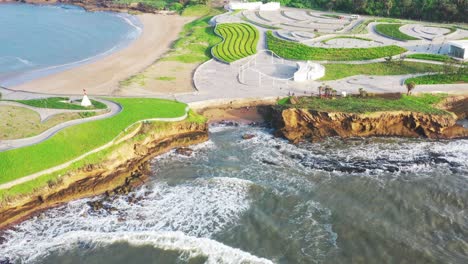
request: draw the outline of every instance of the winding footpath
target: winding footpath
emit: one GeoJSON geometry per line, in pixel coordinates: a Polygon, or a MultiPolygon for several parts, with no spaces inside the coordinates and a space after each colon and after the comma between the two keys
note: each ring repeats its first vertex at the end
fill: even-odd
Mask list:
{"type": "MultiPolygon", "coordinates": [[[[45,140],[46,140],[65,128],[84,123],[107,118],[111,117],[121,112],[122,108],[119,104],[106,100],[100,99],[96,100],[108,105],[107,106],[110,111],[107,113],[87,118],[71,120],[57,125],[52,127],[38,135],[31,137],[19,139],[9,140],[0,140],[0,152],[13,149],[32,145],[37,144],[45,140]]],[[[29,108],[25,106],[26,105],[13,103],[13,105],[29,108]]],[[[2,104],[6,104],[3,101],[2,104]]],[[[12,103],[8,103],[11,105],[12,103]]]]}
{"type": "MultiPolygon", "coordinates": [[[[185,109],[185,112],[183,116],[172,118],[155,118],[140,120],[131,124],[123,131],[117,135],[114,139],[102,146],[85,153],[78,157],[69,161],[54,167],[32,174],[28,175],[12,181],[0,185],[0,190],[7,189],[11,188],[15,186],[35,179],[44,175],[50,174],[66,168],[74,163],[79,161],[89,156],[90,155],[98,152],[108,148],[129,138],[132,137],[137,130],[121,138],[122,135],[127,132],[128,128],[140,123],[157,121],[164,122],[177,122],[186,119],[188,115],[189,108],[188,105],[185,109]]],[[[116,104],[117,105],[122,109],[120,105],[116,104]]]]}

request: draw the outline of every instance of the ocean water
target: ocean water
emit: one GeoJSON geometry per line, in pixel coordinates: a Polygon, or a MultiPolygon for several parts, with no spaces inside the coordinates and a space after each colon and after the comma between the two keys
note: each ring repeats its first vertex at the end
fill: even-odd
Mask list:
{"type": "Polygon", "coordinates": [[[195,147],[192,157],[181,156],[172,152],[152,160],[152,176],[148,182],[127,195],[110,198],[99,197],[77,200],[47,211],[12,228],[1,234],[0,257],[13,263],[462,263],[468,263],[468,140],[436,141],[419,139],[377,138],[344,140],[331,138],[322,142],[293,145],[281,139],[273,137],[270,130],[258,127],[237,127],[215,126],[210,128],[211,140],[195,147]],[[95,211],[87,204],[91,201],[103,201],[103,208],[95,211]],[[255,134],[255,138],[246,141],[240,138],[245,133],[255,134]]]}
{"type": "Polygon", "coordinates": [[[39,77],[89,62],[116,51],[126,46],[140,35],[142,26],[138,19],[130,15],[105,12],[86,12],[83,8],[67,5],[47,5],[13,4],[0,4],[0,85],[8,87],[39,77]]]}

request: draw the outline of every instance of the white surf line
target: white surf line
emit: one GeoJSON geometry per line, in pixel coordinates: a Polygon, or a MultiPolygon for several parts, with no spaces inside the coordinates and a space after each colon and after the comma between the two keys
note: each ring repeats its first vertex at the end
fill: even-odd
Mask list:
{"type": "Polygon", "coordinates": [[[138,123],[159,121],[164,122],[177,122],[186,119],[188,115],[189,108],[188,105],[185,109],[185,113],[183,116],[172,118],[153,118],[140,120],[135,122],[128,126],[116,136],[116,137],[106,144],[102,146],[92,150],[74,159],[57,166],[23,177],[0,185],[0,190],[7,189],[15,186],[35,179],[46,174],[50,174],[68,167],[74,163],[81,160],[90,155],[96,153],[105,149],[113,145],[117,140],[123,133],[127,132],[127,129],[138,123]]]}

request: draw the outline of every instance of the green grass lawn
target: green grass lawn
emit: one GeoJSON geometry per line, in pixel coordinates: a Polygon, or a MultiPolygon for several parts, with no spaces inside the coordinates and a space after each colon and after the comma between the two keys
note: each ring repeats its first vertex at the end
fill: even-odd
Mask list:
{"type": "Polygon", "coordinates": [[[358,64],[324,64],[325,68],[325,76],[320,80],[335,80],[351,76],[358,75],[398,75],[418,73],[422,73],[439,72],[443,71],[444,67],[443,65],[431,64],[427,63],[415,62],[378,62],[380,63],[358,64]]]}
{"type": "MultiPolygon", "coordinates": [[[[115,149],[119,147],[127,141],[125,141],[117,145],[115,145],[96,153],[94,153],[74,163],[70,166],[62,170],[57,171],[51,174],[45,175],[24,183],[19,184],[9,189],[0,190],[0,205],[2,201],[7,201],[10,197],[14,197],[18,195],[30,194],[35,190],[46,186],[50,186],[50,184],[54,184],[60,181],[60,176],[89,164],[98,164],[113,153],[115,149]]],[[[206,118],[197,114],[190,110],[187,118],[182,122],[195,123],[206,123],[206,118]]],[[[170,128],[173,124],[164,122],[152,122],[152,129],[159,131],[163,131],[168,127],[170,128]]],[[[129,140],[135,141],[139,140],[139,136],[129,140]]],[[[129,131],[133,131],[130,128],[129,131]]]]}
{"type": "Polygon", "coordinates": [[[414,82],[416,85],[431,84],[447,84],[464,83],[468,83],[468,74],[435,74],[433,75],[428,75],[411,78],[406,79],[405,82],[406,83],[414,82]]]}
{"type": "Polygon", "coordinates": [[[222,13],[219,9],[210,9],[209,13],[205,16],[186,24],[180,34],[179,39],[177,39],[173,45],[171,50],[163,60],[170,61],[177,61],[185,63],[201,63],[211,59],[211,48],[223,40],[214,33],[214,28],[209,24],[209,20],[215,15],[222,13]]]}
{"type": "Polygon", "coordinates": [[[331,18],[340,19],[341,17],[341,16],[334,14],[322,14],[322,16],[331,18]]]}
{"type": "Polygon", "coordinates": [[[165,81],[171,81],[176,80],[176,77],[168,76],[162,76],[155,78],[156,80],[165,81]]]}
{"type": "Polygon", "coordinates": [[[406,58],[417,59],[425,60],[438,61],[444,62],[449,61],[456,61],[450,57],[446,55],[433,54],[417,53],[415,54],[411,54],[406,56],[406,58]]]}
{"type": "Polygon", "coordinates": [[[38,144],[3,152],[0,152],[0,184],[52,167],[56,166],[73,159],[89,151],[104,145],[112,140],[121,132],[131,124],[140,120],[159,117],[162,118],[177,117],[182,116],[185,112],[186,104],[168,100],[158,99],[122,98],[116,98],[112,100],[122,105],[123,111],[115,116],[106,119],[89,122],[66,128],[45,141],[38,144]]]}
{"type": "Polygon", "coordinates": [[[405,41],[410,40],[419,40],[419,38],[413,37],[404,33],[400,31],[400,27],[404,25],[405,24],[377,24],[375,28],[377,32],[378,33],[385,36],[389,37],[393,39],[405,41]]]}
{"type": "Polygon", "coordinates": [[[407,111],[431,114],[447,114],[448,112],[438,109],[433,106],[445,98],[447,95],[441,95],[423,94],[418,96],[411,96],[403,95],[398,99],[387,99],[376,97],[370,97],[362,98],[354,96],[350,96],[342,98],[332,99],[323,99],[316,97],[300,97],[298,104],[291,105],[288,100],[282,100],[277,103],[282,106],[288,108],[303,108],[317,111],[334,112],[359,113],[367,113],[385,111],[407,111]]]}
{"type": "Polygon", "coordinates": [[[325,44],[326,43],[329,41],[333,40],[334,39],[354,39],[366,41],[373,41],[372,39],[360,37],[348,36],[338,36],[330,38],[320,41],[325,44]]]}
{"type": "Polygon", "coordinates": [[[256,53],[256,49],[259,38],[259,33],[257,29],[250,25],[245,23],[224,23],[218,25],[215,30],[216,33],[222,36],[224,40],[213,48],[212,51],[213,55],[218,59],[225,62],[230,63],[243,58],[247,57],[256,53]]]}
{"type": "Polygon", "coordinates": [[[370,23],[374,22],[389,23],[398,23],[401,21],[397,19],[385,18],[383,19],[369,19],[364,21],[355,27],[350,31],[350,33],[355,34],[363,34],[368,33],[367,27],[370,23]]]}
{"type": "Polygon", "coordinates": [[[200,17],[209,15],[211,11],[211,7],[210,7],[207,5],[190,5],[186,7],[185,8],[180,15],[185,16],[191,16],[200,17]]]}
{"type": "Polygon", "coordinates": [[[77,110],[101,109],[106,109],[107,105],[103,103],[93,100],[91,100],[93,106],[89,107],[84,107],[78,104],[73,104],[66,102],[70,99],[66,97],[51,97],[49,98],[40,99],[24,100],[15,100],[15,102],[35,107],[42,108],[64,109],[77,110]]]}
{"type": "Polygon", "coordinates": [[[365,48],[323,48],[311,47],[304,44],[280,39],[274,36],[272,32],[268,30],[267,35],[267,44],[269,49],[273,51],[281,57],[289,59],[302,60],[320,60],[343,61],[368,60],[401,54],[407,50],[403,48],[395,45],[379,47],[365,48]]]}

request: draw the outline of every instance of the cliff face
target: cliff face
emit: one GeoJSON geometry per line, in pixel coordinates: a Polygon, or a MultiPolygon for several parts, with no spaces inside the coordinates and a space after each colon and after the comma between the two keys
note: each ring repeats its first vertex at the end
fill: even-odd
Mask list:
{"type": "Polygon", "coordinates": [[[331,136],[338,136],[343,138],[354,137],[385,136],[419,137],[432,138],[464,138],[468,137],[468,130],[456,124],[457,118],[453,115],[432,115],[408,112],[380,112],[369,114],[358,114],[335,112],[320,112],[304,109],[297,109],[291,108],[284,110],[277,109],[273,111],[273,124],[277,131],[277,135],[283,136],[293,142],[297,142],[301,140],[316,140],[331,136]]]}
{"type": "Polygon", "coordinates": [[[148,161],[154,157],[175,148],[200,143],[208,140],[208,128],[206,124],[179,122],[178,123],[148,124],[140,125],[136,130],[120,140],[110,152],[96,164],[88,164],[76,170],[70,171],[61,177],[59,182],[48,186],[24,197],[17,197],[9,202],[5,202],[0,207],[0,229],[20,221],[44,209],[55,206],[72,200],[106,193],[106,195],[123,194],[127,193],[134,187],[143,183],[147,177],[148,161]]]}

